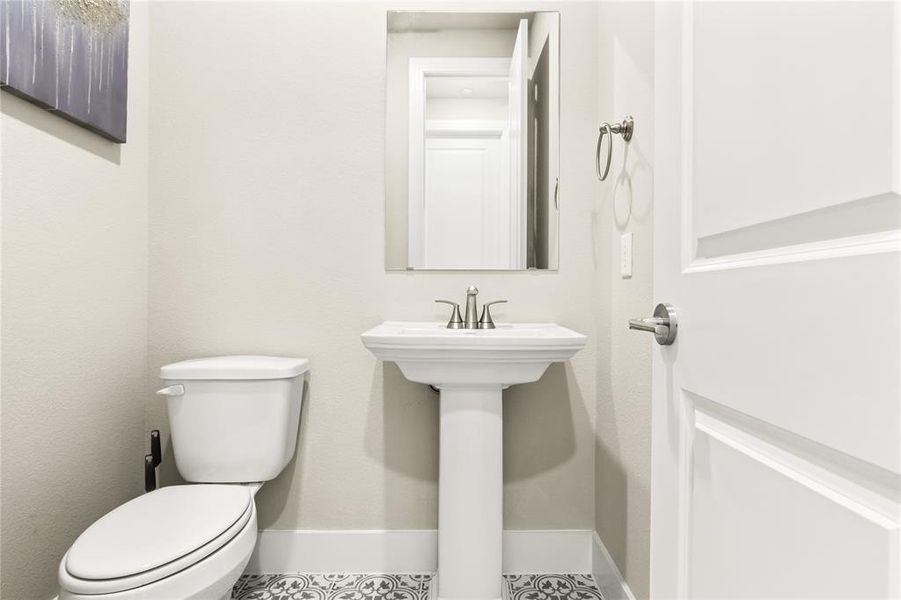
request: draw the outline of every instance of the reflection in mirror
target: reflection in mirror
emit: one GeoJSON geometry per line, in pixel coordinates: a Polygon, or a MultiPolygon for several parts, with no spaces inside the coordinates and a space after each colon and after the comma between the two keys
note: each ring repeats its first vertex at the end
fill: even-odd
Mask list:
{"type": "Polygon", "coordinates": [[[558,265],[559,14],[555,12],[500,13],[388,12],[386,99],[386,269],[556,269],[558,265]]]}

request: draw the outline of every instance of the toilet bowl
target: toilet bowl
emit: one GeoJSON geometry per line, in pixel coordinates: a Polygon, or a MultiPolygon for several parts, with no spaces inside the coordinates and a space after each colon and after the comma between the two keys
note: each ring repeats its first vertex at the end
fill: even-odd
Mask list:
{"type": "Polygon", "coordinates": [[[274,478],[287,465],[295,450],[303,392],[303,377],[310,367],[305,359],[242,356],[200,359],[164,366],[160,374],[169,386],[160,391],[166,396],[176,463],[181,476],[195,484],[164,487],[131,500],[103,516],[81,534],[63,557],[59,568],[60,600],[218,600],[231,597],[231,590],[250,559],[257,537],[255,494],[264,481],[274,478]]]}
{"type": "Polygon", "coordinates": [[[166,487],[139,497],[119,507],[98,520],[79,537],[61,561],[59,573],[61,587],[60,600],[131,600],[140,598],[197,599],[217,600],[230,597],[231,588],[244,569],[253,550],[257,535],[256,512],[251,489],[243,486],[203,485],[187,485],[166,487]]]}

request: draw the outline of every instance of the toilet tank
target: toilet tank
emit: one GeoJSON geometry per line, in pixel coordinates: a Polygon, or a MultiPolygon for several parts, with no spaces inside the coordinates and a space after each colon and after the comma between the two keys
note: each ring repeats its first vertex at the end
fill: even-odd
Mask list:
{"type": "Polygon", "coordinates": [[[308,359],[261,356],[225,356],[188,360],[163,366],[159,374],[167,387],[157,393],[166,397],[172,444],[177,468],[182,477],[189,482],[259,482],[275,478],[293,457],[296,446],[304,388],[304,378],[310,367],[308,359]]]}

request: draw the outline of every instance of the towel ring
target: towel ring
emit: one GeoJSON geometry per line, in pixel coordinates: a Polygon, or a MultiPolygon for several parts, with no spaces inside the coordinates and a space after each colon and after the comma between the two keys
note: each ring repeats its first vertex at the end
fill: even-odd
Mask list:
{"type": "Polygon", "coordinates": [[[607,178],[610,168],[612,156],[612,138],[613,134],[621,134],[625,142],[631,141],[634,128],[634,121],[631,116],[627,116],[622,122],[610,124],[605,122],[600,125],[596,149],[596,171],[599,181],[603,181],[607,178]],[[603,173],[601,171],[601,148],[605,134],[608,140],[606,164],[603,173]]]}

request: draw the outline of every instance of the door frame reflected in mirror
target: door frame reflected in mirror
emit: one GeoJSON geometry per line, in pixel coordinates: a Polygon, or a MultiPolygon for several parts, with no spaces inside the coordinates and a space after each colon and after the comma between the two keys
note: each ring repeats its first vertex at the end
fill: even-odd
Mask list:
{"type": "Polygon", "coordinates": [[[553,11],[522,12],[506,11],[476,12],[413,11],[388,12],[387,136],[386,141],[386,270],[454,271],[459,270],[554,270],[558,269],[559,177],[560,12],[553,11]],[[495,104],[486,116],[465,108],[448,115],[446,108],[462,94],[476,90],[474,98],[489,96],[492,103],[500,100],[503,91],[490,84],[450,80],[483,77],[507,79],[506,106],[511,106],[510,73],[521,83],[519,111],[508,110],[505,120],[495,104]],[[512,54],[492,54],[502,49],[504,36],[486,42],[487,52],[476,51],[471,44],[457,54],[447,46],[454,35],[470,40],[493,27],[492,34],[507,33],[512,54]],[[441,53],[428,45],[418,54],[416,42],[446,33],[441,53]],[[533,39],[529,37],[529,23],[540,22],[533,39]],[[477,215],[478,227],[468,226],[468,215],[477,215]],[[518,129],[511,124],[511,111],[520,120],[518,129]],[[532,80],[541,60],[542,77],[532,80]],[[523,140],[514,149],[510,137],[523,140]],[[517,51],[522,67],[516,73],[517,51]],[[471,176],[454,178],[457,171],[471,176]],[[432,198],[433,210],[428,210],[428,198],[432,198]],[[508,126],[499,132],[498,121],[508,126]],[[497,170],[489,178],[480,174],[497,170]],[[469,152],[469,163],[461,157],[469,152]],[[503,163],[495,162],[502,153],[503,163]]]}
{"type": "MultiPolygon", "coordinates": [[[[504,139],[505,127],[492,120],[431,120],[426,118],[427,82],[429,78],[442,77],[507,77],[510,63],[508,59],[491,57],[410,58],[409,82],[410,90],[409,108],[408,179],[408,267],[417,270],[425,269],[460,268],[435,266],[442,263],[441,257],[432,256],[430,262],[427,258],[425,237],[426,187],[426,160],[428,142],[435,138],[453,138],[470,141],[488,139],[504,139]]],[[[483,249],[482,264],[490,263],[491,259],[499,255],[514,257],[515,262],[507,260],[493,268],[500,269],[522,269],[525,261],[524,250],[520,251],[522,235],[517,235],[524,216],[518,204],[510,201],[509,214],[520,213],[510,219],[509,236],[504,240],[491,240],[483,249]]],[[[452,249],[465,255],[469,240],[461,237],[452,249]]],[[[448,152],[457,152],[461,148],[448,148],[448,152]]],[[[505,190],[502,195],[511,196],[505,190]]]]}

